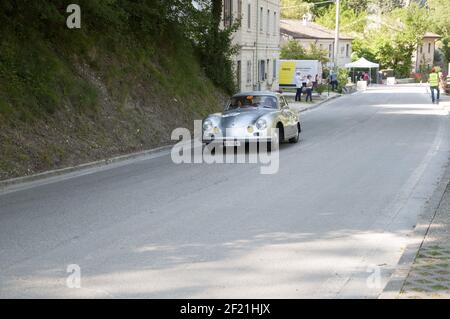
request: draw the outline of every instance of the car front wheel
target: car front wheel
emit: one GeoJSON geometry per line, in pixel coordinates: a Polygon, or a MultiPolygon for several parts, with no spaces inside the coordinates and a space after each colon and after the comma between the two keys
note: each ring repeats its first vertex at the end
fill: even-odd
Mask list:
{"type": "Polygon", "coordinates": [[[296,136],[290,139],[289,140],[290,143],[297,143],[299,141],[301,129],[299,122],[297,125],[297,132],[296,136]]]}

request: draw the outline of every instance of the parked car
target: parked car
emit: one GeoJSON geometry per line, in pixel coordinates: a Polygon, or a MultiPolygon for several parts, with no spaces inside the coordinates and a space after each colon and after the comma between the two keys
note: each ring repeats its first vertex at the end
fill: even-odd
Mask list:
{"type": "Polygon", "coordinates": [[[203,132],[202,136],[203,142],[207,144],[213,141],[218,141],[223,142],[224,146],[240,146],[243,142],[247,143],[252,142],[267,142],[270,146],[287,141],[294,143],[298,142],[301,129],[300,121],[298,112],[290,108],[285,98],[279,93],[257,91],[259,92],[247,92],[234,95],[227,103],[223,112],[209,115],[203,121],[203,132]]]}

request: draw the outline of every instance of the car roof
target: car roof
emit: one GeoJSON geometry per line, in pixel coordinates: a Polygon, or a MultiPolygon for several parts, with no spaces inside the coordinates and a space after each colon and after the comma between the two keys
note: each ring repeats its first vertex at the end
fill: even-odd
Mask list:
{"type": "Polygon", "coordinates": [[[251,91],[247,92],[241,92],[234,95],[233,96],[233,97],[248,96],[263,96],[261,95],[267,96],[267,95],[275,97],[279,96],[279,93],[268,91],[251,91]]]}

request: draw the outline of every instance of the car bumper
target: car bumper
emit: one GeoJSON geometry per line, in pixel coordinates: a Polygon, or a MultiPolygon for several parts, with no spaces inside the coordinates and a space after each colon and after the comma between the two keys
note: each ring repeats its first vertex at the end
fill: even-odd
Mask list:
{"type": "Polygon", "coordinates": [[[203,143],[204,143],[208,144],[213,142],[221,144],[226,144],[230,142],[251,143],[266,143],[271,142],[274,140],[270,137],[214,137],[212,138],[204,138],[202,139],[203,143]]]}
{"type": "Polygon", "coordinates": [[[223,142],[236,140],[240,141],[251,142],[259,142],[270,141],[272,140],[273,130],[269,128],[267,129],[259,130],[255,128],[251,131],[248,131],[247,128],[226,128],[226,134],[222,133],[223,130],[216,132],[203,132],[202,139],[206,142],[216,141],[223,142]]]}

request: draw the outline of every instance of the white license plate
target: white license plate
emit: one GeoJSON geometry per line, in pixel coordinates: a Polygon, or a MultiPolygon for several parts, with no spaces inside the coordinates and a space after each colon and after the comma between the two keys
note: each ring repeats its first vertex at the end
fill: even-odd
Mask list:
{"type": "Polygon", "coordinates": [[[224,144],[225,147],[237,147],[241,145],[241,142],[239,141],[225,141],[224,144]]]}

